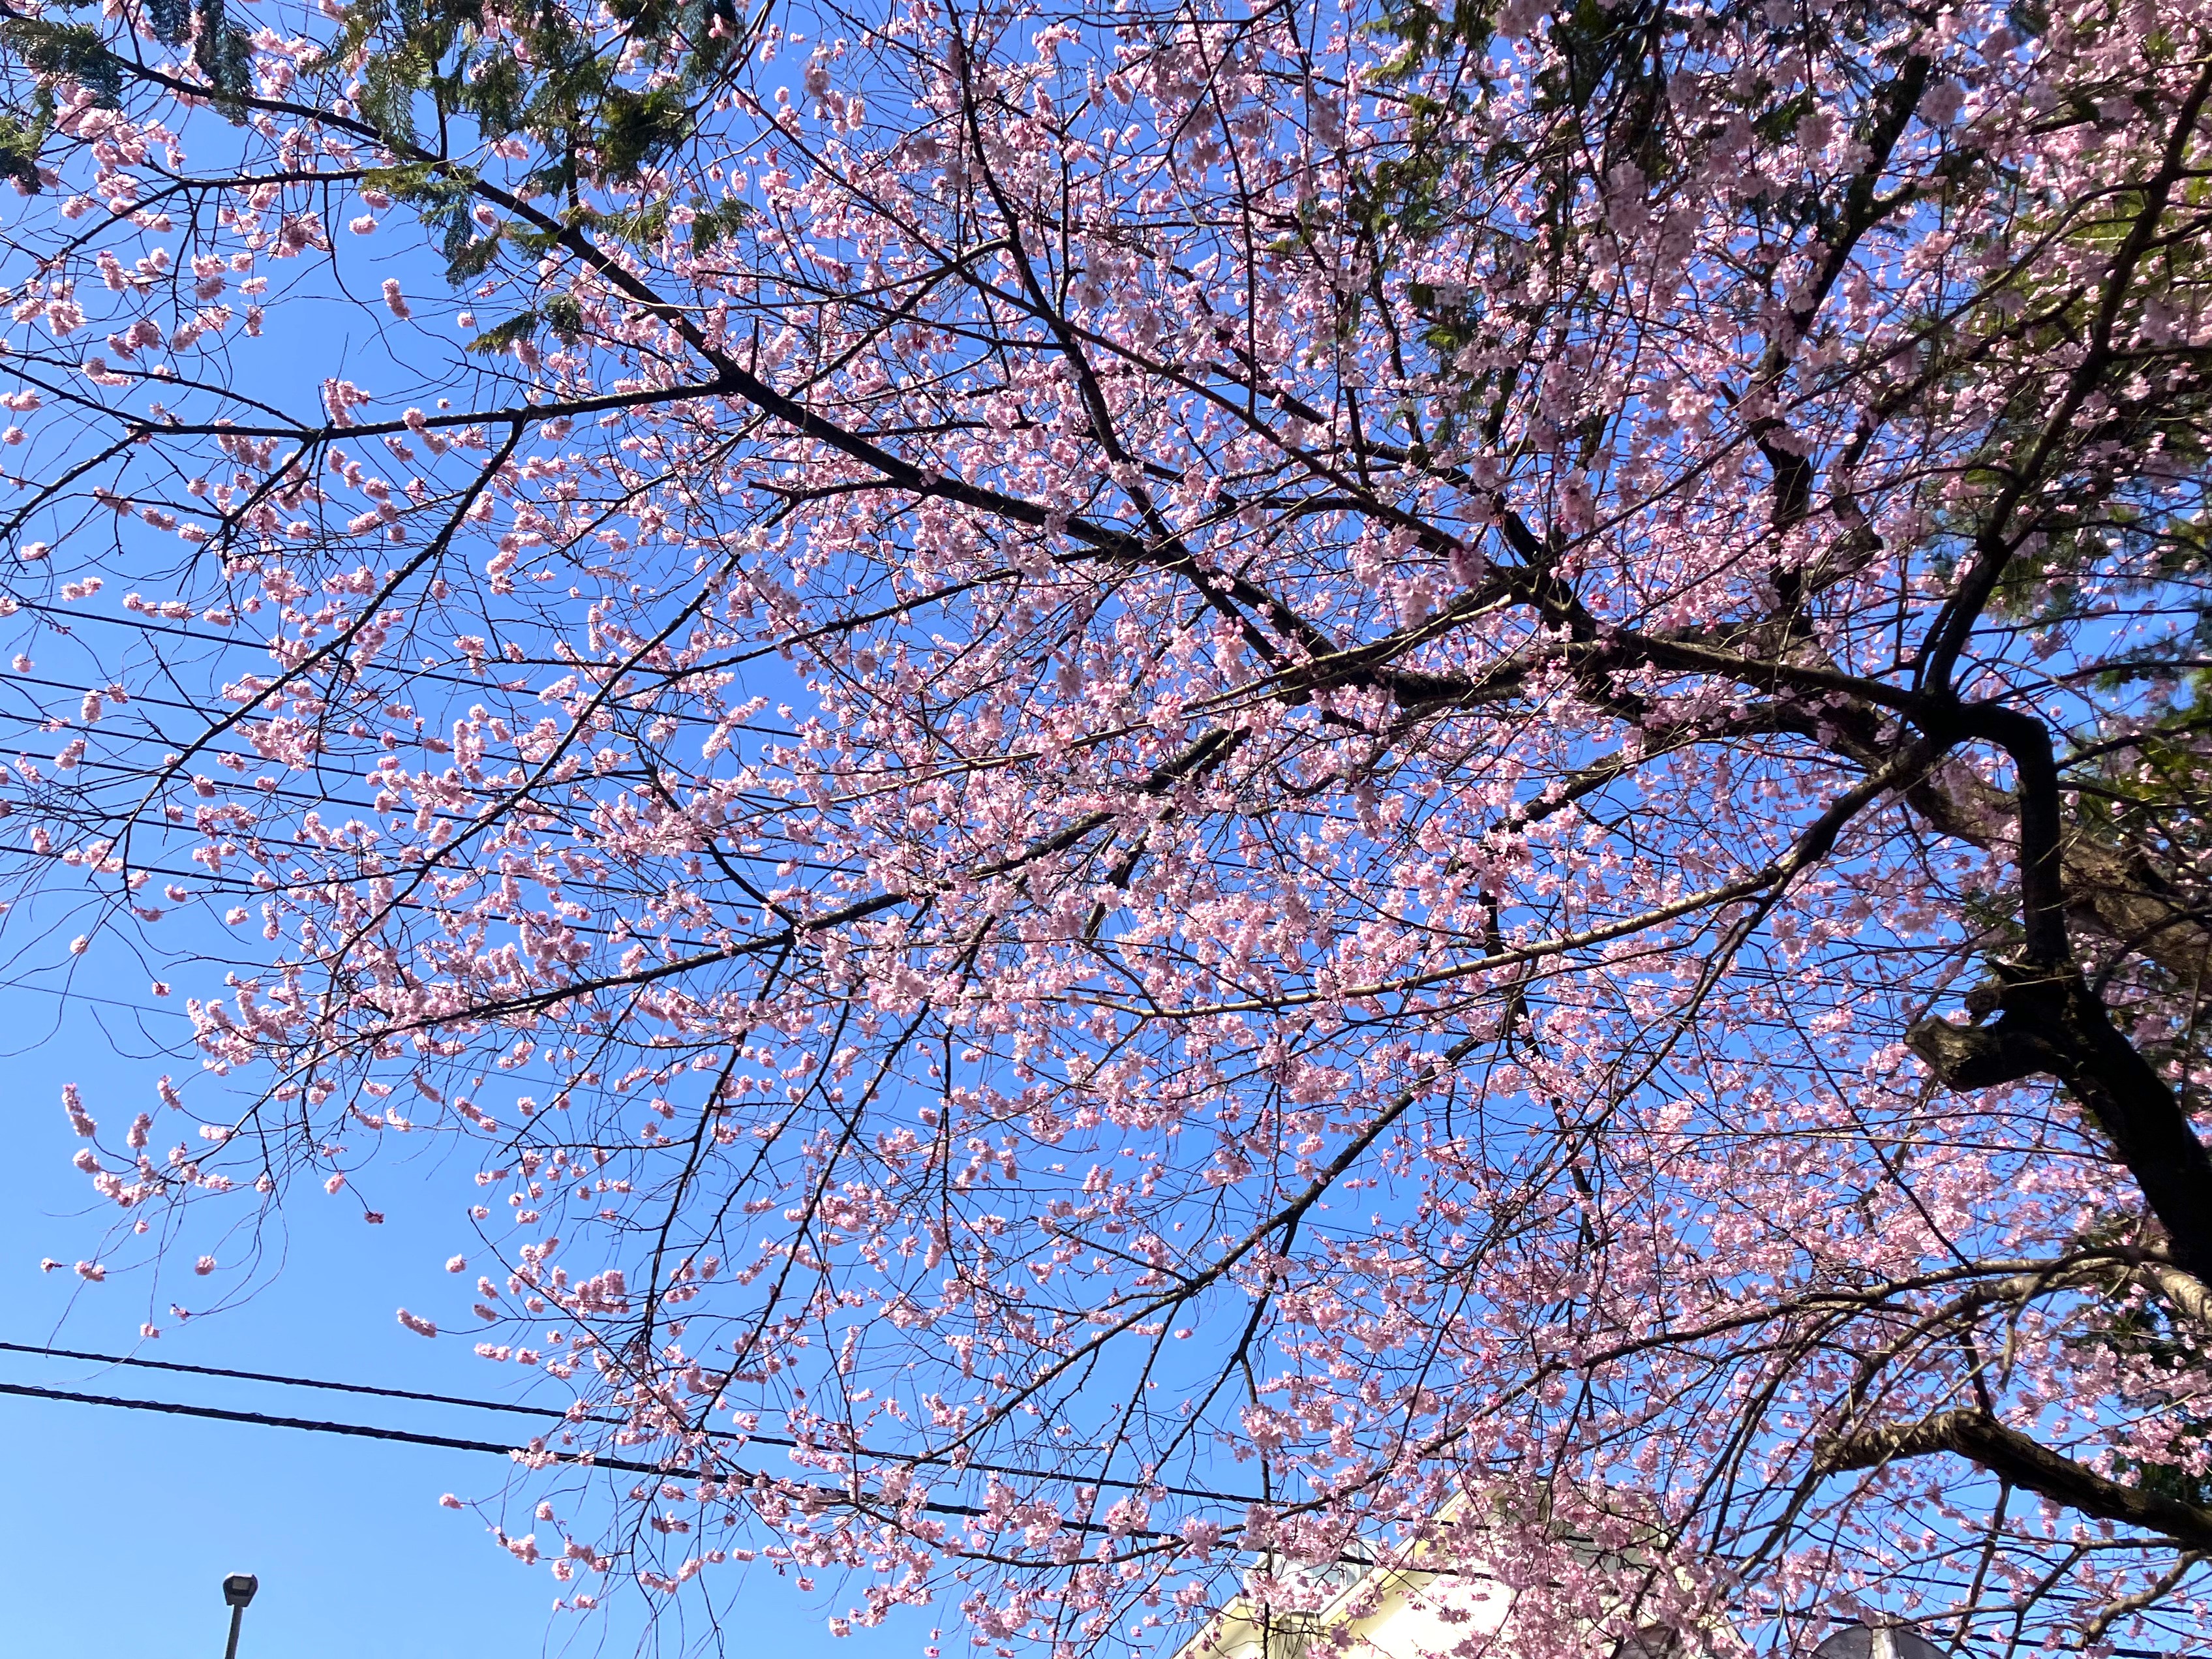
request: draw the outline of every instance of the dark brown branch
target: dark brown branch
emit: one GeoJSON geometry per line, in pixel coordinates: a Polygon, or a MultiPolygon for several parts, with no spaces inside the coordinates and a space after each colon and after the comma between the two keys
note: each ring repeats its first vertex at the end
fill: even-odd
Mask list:
{"type": "Polygon", "coordinates": [[[1997,743],[2015,765],[2024,950],[2016,962],[1992,963],[1995,975],[1968,1002],[1978,1024],[1964,1028],[1941,1019],[1923,1019],[1907,1031],[1907,1042],[1947,1087],[1961,1091],[1994,1087],[2045,1073],[2059,1079],[2102,1130],[2171,1239],[2175,1263],[2200,1281],[2212,1282],[2212,1160],[2172,1089],[2120,1030],[2076,965],[2067,934],[2059,782],[2049,731],[2039,720],[2020,711],[1980,703],[1958,710],[1954,720],[1921,721],[1944,736],[1944,727],[1997,743]],[[1992,1026],[1979,1024],[1994,1012],[2001,1016],[1992,1026]]]}
{"type": "Polygon", "coordinates": [[[1916,1422],[1881,1428],[1827,1442],[1815,1455],[1815,1471],[1822,1475],[1881,1468],[1896,1461],[1941,1453],[1957,1455],[2020,1487],[2087,1516],[2155,1532],[2191,1548],[2212,1548],[2212,1509],[2148,1492],[2108,1479],[2041,1444],[1978,1410],[1952,1410],[1916,1422]]]}
{"type": "Polygon", "coordinates": [[[2167,1231],[2175,1263],[2199,1281],[2212,1282],[2212,1160],[2166,1081],[2112,1024],[2106,1009],[2073,966],[2039,971],[2024,964],[1999,963],[1994,978],[1976,990],[1969,1011],[2001,1015],[1993,1024],[1955,1025],[1940,1018],[1923,1019],[1907,1031],[1906,1042],[1948,1088],[1963,1091],[1995,1087],[2042,1074],[2056,1078],[2084,1108],[2135,1178],[2151,1211],[2167,1231]]]}

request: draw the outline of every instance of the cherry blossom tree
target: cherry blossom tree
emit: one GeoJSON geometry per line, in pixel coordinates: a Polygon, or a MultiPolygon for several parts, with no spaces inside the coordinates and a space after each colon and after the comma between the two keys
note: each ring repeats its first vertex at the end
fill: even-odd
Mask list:
{"type": "Polygon", "coordinates": [[[977,1647],[1073,1653],[1171,1644],[1240,1588],[1287,1607],[1345,1557],[1479,1565],[1516,1594],[1467,1653],[1591,1654],[1655,1626],[1691,1650],[1798,1651],[1836,1618],[1902,1615],[1965,1652],[2151,1652],[2204,1629],[2212,1524],[2212,1189],[2199,1028],[2212,944],[2206,702],[2212,9],[2197,0],[1611,3],[832,9],[447,0],[4,0],[6,230],[7,925],[15,953],[153,978],[191,1014],[198,1057],[133,1103],[66,1102],[115,1231],[79,1272],[228,1280],[217,1238],[314,1187],[383,1203],[444,1146],[476,1171],[447,1298],[400,1320],[535,1376],[568,1420],[535,1448],[537,1522],[500,1534],[587,1607],[620,1583],[713,1601],[737,1559],[839,1576],[860,1623],[949,1592],[977,1647]]]}

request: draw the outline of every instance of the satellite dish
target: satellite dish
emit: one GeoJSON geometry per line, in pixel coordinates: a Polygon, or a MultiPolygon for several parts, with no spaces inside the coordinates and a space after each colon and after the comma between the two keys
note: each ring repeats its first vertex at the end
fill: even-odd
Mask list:
{"type": "Polygon", "coordinates": [[[1945,1651],[1907,1626],[1870,1626],[1861,1623],[1833,1632],[1814,1648],[1812,1659],[1948,1659],[1945,1651]]]}

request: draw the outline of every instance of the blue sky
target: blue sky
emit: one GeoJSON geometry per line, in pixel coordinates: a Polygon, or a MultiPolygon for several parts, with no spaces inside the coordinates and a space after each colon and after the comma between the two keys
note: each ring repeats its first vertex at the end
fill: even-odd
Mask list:
{"type": "MultiPolygon", "coordinates": [[[[218,1655],[227,1620],[217,1586],[225,1572],[252,1571],[262,1580],[240,1655],[328,1657],[683,1651],[704,1633],[696,1621],[654,1632],[635,1604],[585,1619],[550,1612],[557,1587],[544,1570],[514,1563],[486,1533],[509,1467],[495,1457],[0,1395],[16,1501],[0,1506],[0,1545],[20,1586],[0,1656],[218,1655]],[[440,1508],[445,1492],[487,1502],[485,1513],[440,1508]]],[[[223,935],[210,917],[174,914],[151,942],[179,953],[173,969],[153,968],[119,929],[98,928],[90,955],[73,959],[64,944],[97,913],[72,906],[66,878],[51,871],[46,893],[11,917],[0,973],[0,1041],[15,1154],[8,1203],[0,1206],[0,1340],[477,1395],[521,1384],[518,1374],[476,1361],[465,1338],[422,1341],[395,1322],[402,1305],[449,1322],[466,1308],[465,1283],[441,1271],[448,1255],[471,1243],[468,1156],[380,1157],[374,1171],[334,1198],[300,1185],[239,1304],[179,1324],[167,1305],[230,1287],[246,1253],[241,1238],[216,1246],[225,1271],[212,1280],[118,1270],[96,1287],[38,1262],[131,1255],[106,1247],[115,1216],[68,1162],[78,1149],[58,1097],[73,1080],[112,1142],[165,1071],[177,1076],[197,1115],[220,1121],[219,1085],[202,1076],[179,1010],[185,996],[219,994],[222,965],[259,951],[254,929],[223,935]],[[154,970],[176,981],[176,998],[156,1006],[147,989],[154,970]],[[387,1218],[365,1226],[364,1200],[387,1218]]],[[[346,291],[371,297],[389,274],[414,298],[416,322],[395,327],[376,305],[337,298],[336,276],[310,258],[271,267],[268,337],[236,356],[236,389],[318,420],[317,383],[333,372],[360,379],[386,413],[468,386],[484,362],[462,361],[441,269],[402,210],[375,237],[336,239],[346,291]]],[[[489,1414],[0,1353],[0,1381],[491,1438],[525,1437],[527,1426],[489,1414]]],[[[21,705],[73,706],[79,687],[138,678],[176,639],[89,625],[138,585],[156,597],[179,591],[178,545],[125,521],[102,599],[75,612],[67,642],[27,612],[15,625],[41,680],[20,669],[21,705]]],[[[930,1639],[927,1615],[838,1641],[826,1627],[850,1600],[826,1574],[811,1590],[758,1565],[714,1570],[708,1584],[742,1617],[725,1627],[732,1649],[848,1659],[915,1658],[930,1639]]],[[[163,661],[186,683],[220,683],[219,667],[268,667],[220,649],[192,662],[163,661]]],[[[228,129],[209,116],[194,125],[195,154],[221,151],[228,129]]],[[[50,476],[67,456],[35,449],[15,464],[50,476]]],[[[790,693],[790,678],[771,661],[757,690],[790,693]]],[[[25,732],[27,752],[51,754],[61,739],[25,732]]],[[[510,1530],[548,1532],[516,1505],[510,1530]]]]}
{"type": "MultiPolygon", "coordinates": [[[[0,1430],[9,1452],[0,1541],[12,1588],[0,1653],[60,1659],[220,1656],[228,1619],[218,1586],[228,1571],[255,1572],[262,1586],[246,1622],[240,1659],[506,1656],[688,1651],[704,1635],[696,1600],[656,1632],[635,1604],[556,1616],[547,1570],[517,1564],[490,1538],[485,1513],[440,1507],[441,1494],[495,1501],[512,1467],[491,1456],[0,1395],[0,1430]]],[[[102,935],[94,953],[72,962],[58,944],[86,920],[61,884],[15,915],[0,977],[0,1057],[13,1166],[0,1216],[0,1340],[482,1396],[514,1385],[458,1340],[422,1340],[396,1323],[401,1304],[449,1317],[465,1302],[441,1264],[468,1239],[465,1160],[380,1160],[367,1199],[387,1219],[365,1226],[362,1195],[295,1189],[239,1304],[181,1324],[166,1313],[170,1299],[215,1295],[246,1257],[244,1238],[227,1240],[217,1279],[118,1272],[100,1286],[39,1268],[41,1258],[103,1258],[115,1214],[69,1164],[79,1146],[59,1103],[62,1084],[74,1080],[111,1135],[152,1099],[155,1079],[171,1072],[204,1107],[212,1086],[185,1045],[184,997],[218,991],[219,967],[179,965],[174,1000],[157,1005],[129,941],[102,935]],[[163,1328],[156,1341],[138,1335],[149,1317],[163,1328]]],[[[241,389],[313,412],[321,374],[364,374],[402,400],[442,349],[417,332],[397,354],[379,312],[331,301],[309,274],[271,295],[267,349],[240,354],[241,389]]],[[[492,1439],[522,1438],[528,1425],[497,1415],[0,1352],[0,1381],[492,1439]]],[[[826,1626],[847,1604],[828,1577],[807,1593],[768,1568],[726,1566],[709,1578],[719,1599],[743,1607],[732,1647],[858,1659],[917,1655],[928,1638],[927,1618],[837,1640],[826,1626]]],[[[341,237],[349,280],[368,285],[395,270],[422,296],[442,291],[435,261],[398,225],[370,245],[341,237]]],[[[74,646],[37,634],[40,672],[68,676],[106,635],[96,629],[74,646]]],[[[130,544],[155,569],[173,562],[175,549],[140,537],[130,544]]],[[[536,1526],[518,1503],[514,1532],[536,1526]]]]}
{"type": "MultiPolygon", "coordinates": [[[[439,1496],[495,1497],[507,1466],[483,1455],[0,1395],[0,1435],[8,1447],[8,1501],[0,1504],[0,1553],[12,1585],[3,1650],[52,1659],[220,1656],[227,1622],[219,1582],[230,1571],[258,1573],[263,1587],[247,1617],[240,1659],[632,1653],[648,1632],[634,1606],[600,1618],[550,1613],[556,1587],[543,1567],[523,1568],[495,1545],[481,1515],[440,1508],[439,1496]]],[[[149,1280],[122,1274],[94,1287],[38,1262],[95,1255],[113,1211],[86,1209],[87,1185],[67,1162],[77,1146],[58,1103],[61,1083],[77,1080],[95,1115],[134,1109],[164,1066],[127,1054],[141,1040],[116,1008],[82,1001],[64,1011],[52,994],[21,985],[0,992],[13,1169],[0,1226],[0,1339],[476,1395],[495,1393],[499,1375],[455,1340],[425,1341],[400,1329],[392,1310],[410,1296],[425,1307],[452,1297],[438,1260],[458,1231],[451,1191],[396,1178],[375,1196],[389,1219],[364,1226],[359,1206],[307,1188],[289,1208],[282,1262],[244,1304],[141,1342],[149,1280]]],[[[0,1380],[489,1438],[505,1438],[517,1421],[482,1413],[0,1353],[0,1380]]],[[[850,1659],[916,1656],[927,1638],[923,1619],[834,1639],[825,1622],[845,1604],[826,1578],[811,1594],[763,1569],[728,1566],[714,1583],[743,1608],[731,1649],[850,1659]]],[[[665,1627],[663,1652],[702,1634],[694,1603],[687,1628],[665,1627]]],[[[149,1003],[134,987],[102,981],[97,994],[149,1003]]]]}

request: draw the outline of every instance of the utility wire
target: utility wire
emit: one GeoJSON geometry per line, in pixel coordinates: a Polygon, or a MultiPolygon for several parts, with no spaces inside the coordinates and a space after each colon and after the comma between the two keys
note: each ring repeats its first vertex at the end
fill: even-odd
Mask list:
{"type": "Polygon", "coordinates": [[[185,1010],[151,1004],[139,1004],[77,991],[70,988],[46,985],[23,980],[0,981],[0,991],[17,991],[46,994],[76,1003],[93,1005],[143,1014],[179,1018],[188,1018],[185,1010]]]}
{"type": "MultiPolygon", "coordinates": [[[[269,1413],[153,1400],[104,1395],[0,1382],[0,1395],[139,1411],[258,1426],[279,1428],[498,1455],[540,1466],[546,1462],[650,1475],[660,1479],[714,1479],[709,1474],[672,1466],[584,1453],[568,1453],[349,1422],[301,1419],[269,1413]]],[[[860,1504],[856,1493],[848,1488],[772,1477],[783,1488],[797,1486],[836,1502],[860,1504]]],[[[926,1498],[917,1507],[927,1512],[970,1517],[988,1514],[981,1506],[926,1498]]],[[[1110,1534],[1115,1529],[1100,1522],[1066,1520],[1061,1524],[1076,1532],[1110,1534]]],[[[1164,1542],[1175,1535],[1154,1529],[1139,1528],[1115,1534],[1164,1542]]]]}
{"type": "MultiPolygon", "coordinates": [[[[564,1418],[564,1413],[554,1408],[412,1390],[358,1382],[325,1380],[0,1340],[0,1352],[237,1380],[446,1405],[540,1418],[564,1418]]],[[[617,1420],[594,1417],[587,1420],[605,1422],[617,1420]]],[[[787,1445],[796,1443],[781,1441],[770,1443],[787,1445]]],[[[769,1442],[769,1437],[750,1437],[769,1442]]]]}
{"type": "Polygon", "coordinates": [[[249,1425],[385,1440],[445,1449],[520,1456],[545,1456],[559,1462],[623,1471],[667,1475],[680,1473],[666,1465],[549,1450],[540,1453],[495,1442],[469,1439],[362,1424],[301,1419],[243,1410],[134,1398],[111,1396],[0,1382],[0,1395],[94,1405],[249,1425]]]}
{"type": "MultiPolygon", "coordinates": [[[[343,1381],[335,1381],[0,1340],[0,1352],[447,1406],[570,1423],[624,1426],[628,1419],[598,1414],[574,1417],[553,1408],[343,1381]]],[[[1263,1501],[1249,1495],[1109,1477],[1033,1469],[970,1459],[958,1468],[1041,1481],[1135,1491],[1159,1490],[1174,1495],[1218,1502],[1249,1504],[1263,1501]]],[[[763,1432],[737,1436],[716,1433],[707,1438],[797,1449],[802,1442],[763,1432]]],[[[879,1457],[890,1462],[949,1465],[953,1460],[942,1455],[905,1457],[854,1447],[848,1455],[879,1457]]],[[[483,1442],[459,1443],[432,1436],[421,1443],[473,1449],[501,1449],[483,1442]]],[[[408,1434],[363,1426],[341,1431],[405,1439],[408,1434]]],[[[131,1404],[94,1396],[56,1395],[96,1403],[131,1404]]],[[[146,1409],[171,1409],[191,1415],[202,1408],[147,1405],[146,1409]]],[[[288,1419],[269,1419],[283,1426],[315,1426],[288,1419]]],[[[631,1466],[595,1458],[599,1467],[625,1468],[631,1466]]],[[[0,1393],[24,1391],[10,1385],[0,1385],[0,1393]]],[[[262,1421],[260,1417],[248,1414],[234,1420],[262,1421]]],[[[809,1450],[837,1449],[809,1445],[809,1450]]]]}
{"type": "MultiPolygon", "coordinates": [[[[149,1412],[240,1424],[366,1438],[483,1454],[653,1475],[661,1478],[712,1478],[672,1466],[594,1455],[515,1447],[503,1443],[348,1422],[301,1419],[255,1412],[135,1398],[103,1395],[0,1382],[0,1395],[149,1412]]],[[[921,1507],[935,1512],[973,1516],[986,1512],[976,1506],[926,1500],[921,1507]]],[[[796,1484],[850,1502],[852,1493],[817,1483],[779,1481],[782,1485],[796,1484]]],[[[1105,1530],[1085,1525],[1084,1530],[1105,1530]]]]}
{"type": "MultiPolygon", "coordinates": [[[[698,1473],[638,1461],[515,1447],[501,1443],[346,1422],[319,1420],[175,1402],[102,1395],[0,1382],[0,1395],[149,1412],[246,1425],[364,1438],[580,1467],[671,1478],[708,1479],[698,1473]]],[[[261,1374],[30,1347],[27,1345],[0,1343],[7,1351],[143,1364],[164,1369],[336,1389],[423,1401],[438,1401],[504,1411],[526,1411],[529,1408],[357,1384],[311,1382],[261,1374]]],[[[974,1505],[926,1499],[919,1507],[933,1513],[974,1516],[988,1512],[974,1505]]],[[[2179,1653],[2118,1647],[2109,1650],[2119,1659],[2180,1659],[2179,1653]]],[[[842,1502],[854,1501],[850,1491],[812,1482],[778,1482],[799,1485],[842,1502]]],[[[1097,1522],[1068,1522],[1062,1523],[1080,1533],[1104,1533],[1112,1529],[1097,1522]]],[[[1140,1528],[1123,1535],[1166,1542],[1172,1534],[1140,1528]]],[[[1345,1556],[1344,1562],[1365,1566],[1375,1565],[1364,1557],[1345,1556]]],[[[1478,1571],[1472,1577],[1492,1580],[1492,1574],[1478,1571]]],[[[1073,1480],[1080,1477],[1042,1475],[1038,1478],[1073,1480]]],[[[1091,1485],[1127,1483],[1090,1481],[1091,1485]]]]}

